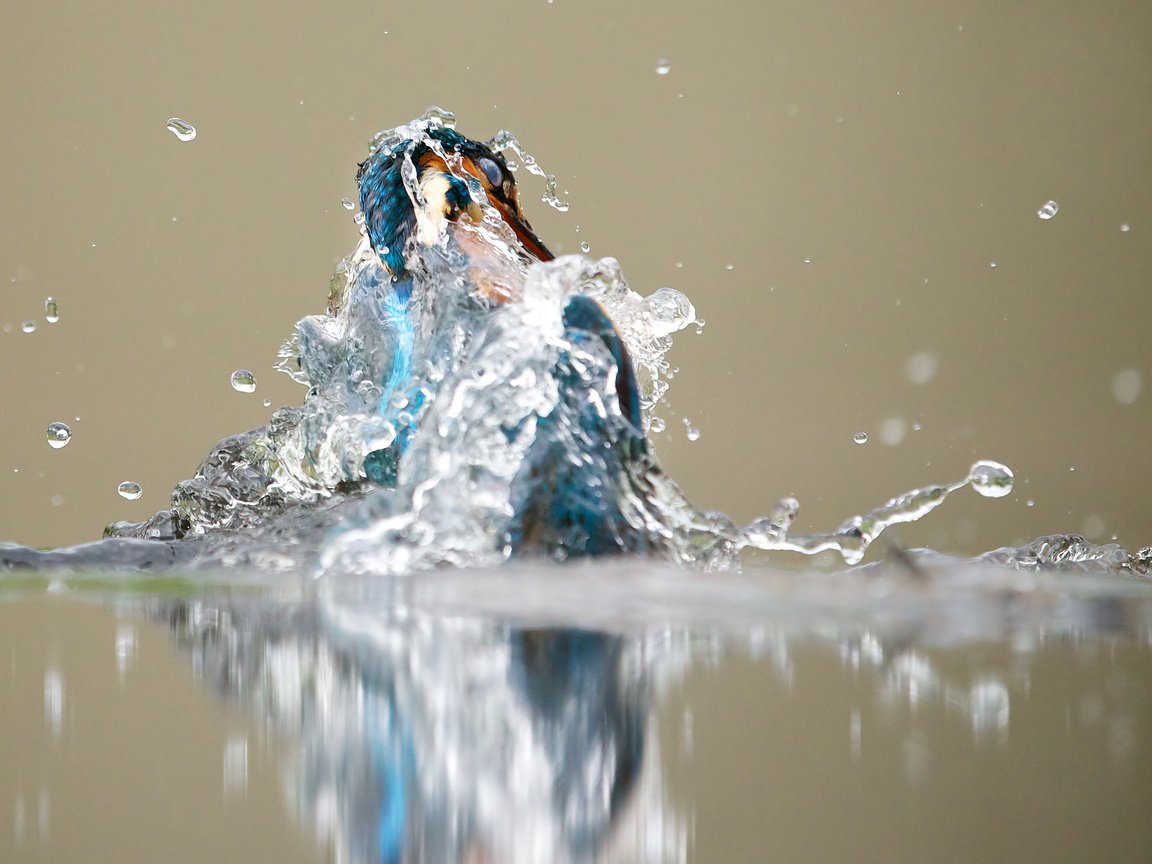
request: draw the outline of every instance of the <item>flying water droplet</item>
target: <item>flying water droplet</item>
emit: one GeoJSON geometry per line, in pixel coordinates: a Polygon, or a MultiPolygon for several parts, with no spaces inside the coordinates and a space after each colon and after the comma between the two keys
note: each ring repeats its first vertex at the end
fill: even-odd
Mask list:
{"type": "Polygon", "coordinates": [[[649,426],[651,432],[655,434],[659,434],[665,431],[666,427],[666,424],[663,418],[659,417],[652,417],[649,426]]]}
{"type": "Polygon", "coordinates": [[[1038,217],[1043,220],[1050,220],[1057,214],[1059,207],[1056,201],[1052,200],[1049,200],[1037,210],[1038,217]]]}
{"type": "Polygon", "coordinates": [[[556,193],[557,185],[557,178],[553,175],[547,175],[545,178],[545,189],[541,197],[542,201],[562,213],[567,212],[570,208],[570,203],[560,200],[556,193]]]}
{"type": "Polygon", "coordinates": [[[344,209],[350,211],[355,208],[355,204],[352,200],[347,197],[341,199],[341,203],[344,209]]]}
{"type": "Polygon", "coordinates": [[[21,328],[23,333],[31,333],[35,332],[36,328],[36,322],[29,320],[23,323],[21,328]]]}
{"type": "Polygon", "coordinates": [[[670,64],[667,59],[661,58],[658,62],[655,70],[658,75],[665,76],[670,72],[670,64]]]}
{"type": "Polygon", "coordinates": [[[57,301],[52,297],[48,297],[45,302],[45,320],[49,323],[57,323],[59,320],[59,311],[57,301]]]}
{"type": "Polygon", "coordinates": [[[197,132],[195,128],[188,122],[178,117],[174,117],[167,119],[166,128],[174,134],[180,141],[187,142],[195,139],[197,132]]]}
{"type": "Polygon", "coordinates": [[[237,369],[232,374],[230,380],[232,388],[238,392],[247,393],[253,393],[256,389],[256,377],[250,370],[244,369],[237,369]]]}
{"type": "Polygon", "coordinates": [[[46,437],[49,444],[53,449],[59,449],[65,446],[70,442],[72,435],[70,427],[62,422],[53,422],[47,428],[46,437]]]}
{"type": "Polygon", "coordinates": [[[1014,476],[1012,471],[1006,466],[990,460],[982,460],[974,464],[970,470],[968,479],[974,490],[984,497],[997,498],[1004,497],[1012,492],[1014,483],[1014,476]]]}
{"type": "Polygon", "coordinates": [[[862,445],[868,443],[869,437],[866,432],[861,432],[853,435],[853,441],[858,445],[862,445]]]}
{"type": "Polygon", "coordinates": [[[586,254],[589,253],[591,248],[589,243],[586,241],[582,241],[580,244],[580,248],[582,252],[586,254]]]}
{"type": "Polygon", "coordinates": [[[662,287],[645,299],[652,317],[652,330],[655,336],[666,336],[684,329],[695,321],[696,311],[689,299],[681,291],[668,287],[662,287]]]}
{"type": "Polygon", "coordinates": [[[701,437],[701,433],[699,429],[690,425],[686,429],[686,437],[691,442],[697,441],[701,437]]]}
{"type": "Polygon", "coordinates": [[[142,487],[138,483],[131,481],[124,481],[118,485],[117,492],[120,496],[128,500],[135,500],[141,497],[142,493],[142,487]]]}
{"type": "Polygon", "coordinates": [[[1126,233],[1131,230],[1131,226],[1127,223],[1122,223],[1120,227],[1120,232],[1126,233]]]}
{"type": "Polygon", "coordinates": [[[989,263],[989,267],[995,269],[998,265],[996,261],[995,261],[990,261],[989,263]]]}

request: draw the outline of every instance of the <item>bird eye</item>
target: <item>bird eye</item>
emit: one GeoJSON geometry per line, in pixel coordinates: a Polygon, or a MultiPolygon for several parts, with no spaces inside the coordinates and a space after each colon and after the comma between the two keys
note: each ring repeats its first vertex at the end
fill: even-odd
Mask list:
{"type": "Polygon", "coordinates": [[[486,157],[482,157],[476,161],[476,165],[482,170],[492,186],[498,188],[502,187],[505,177],[503,168],[494,160],[486,157]]]}

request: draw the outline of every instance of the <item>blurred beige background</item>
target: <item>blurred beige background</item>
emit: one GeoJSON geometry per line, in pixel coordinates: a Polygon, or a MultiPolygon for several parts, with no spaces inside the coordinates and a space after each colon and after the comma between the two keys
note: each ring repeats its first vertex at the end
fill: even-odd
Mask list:
{"type": "Polygon", "coordinates": [[[278,404],[298,404],[304,391],[271,368],[277,347],[300,316],[322,310],[332,267],[354,244],[356,228],[342,205],[371,134],[439,104],[458,113],[460,131],[481,138],[508,127],[559,181],[568,214],[539,203],[540,184],[528,181],[524,197],[538,233],[559,253],[589,241],[594,255],[614,255],[641,294],[669,284],[690,295],[707,327],[678,337],[667,432],[656,440],[666,466],[699,506],[749,520],[786,493],[800,497],[803,527],[824,529],[907,488],[961,477],[976,458],[1000,459],[1017,471],[1017,492],[996,502],[966,492],[900,537],[947,551],[976,552],[1054,531],[1081,531],[1134,548],[1152,542],[1149,423],[1152,418],[1152,243],[1152,5],[1126,3],[742,3],[531,2],[496,3],[176,4],[9,4],[0,41],[0,443],[0,538],[43,546],[94,540],[106,522],[152,514],[220,437],[261,424],[278,404]],[[58,419],[73,427],[72,443],[50,450],[44,429],[58,419]],[[235,393],[227,379],[240,366],[257,373],[256,394],[235,393]],[[935,372],[925,384],[909,380],[910,358],[927,353],[935,372]],[[199,135],[185,144],[164,128],[171,115],[191,121],[199,135]],[[116,496],[123,479],[144,485],[136,503],[116,496]],[[45,297],[59,300],[60,323],[44,322],[45,297]],[[1035,211],[1052,198],[1060,207],[1047,222],[1035,211]],[[703,432],[688,442],[683,416],[703,432]]]}

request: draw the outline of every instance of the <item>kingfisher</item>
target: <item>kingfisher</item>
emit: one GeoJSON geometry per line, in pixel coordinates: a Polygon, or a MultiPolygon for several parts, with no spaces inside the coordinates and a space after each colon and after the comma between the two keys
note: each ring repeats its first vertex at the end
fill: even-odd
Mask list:
{"type": "MultiPolygon", "coordinates": [[[[392,282],[384,298],[386,324],[392,329],[393,361],[381,405],[411,382],[416,331],[413,290],[417,275],[426,270],[434,249],[463,262],[476,297],[493,306],[516,301],[526,266],[555,259],[525,217],[511,168],[501,153],[450,128],[425,119],[401,128],[379,143],[356,173],[367,241],[392,282]]],[[[561,405],[567,421],[545,417],[537,446],[516,485],[515,517],[504,543],[515,552],[530,548],[547,550],[563,557],[637,550],[613,491],[635,474],[634,463],[648,463],[634,368],[620,333],[604,308],[588,295],[574,294],[562,311],[567,350],[563,351],[553,373],[562,390],[561,405]],[[587,349],[606,357],[607,389],[615,389],[624,423],[603,416],[580,376],[586,364],[576,355],[587,349]]],[[[414,422],[400,427],[391,446],[368,454],[363,468],[372,481],[395,486],[400,458],[415,430],[414,422]]],[[[418,413],[420,393],[408,416],[418,413]]]]}

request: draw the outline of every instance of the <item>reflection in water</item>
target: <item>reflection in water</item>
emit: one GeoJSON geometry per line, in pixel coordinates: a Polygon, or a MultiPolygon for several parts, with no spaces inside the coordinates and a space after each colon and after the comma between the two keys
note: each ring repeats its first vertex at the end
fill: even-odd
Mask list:
{"type": "MultiPolygon", "coordinates": [[[[571,628],[523,628],[475,620],[435,617],[403,610],[321,602],[286,605],[247,601],[157,601],[153,612],[165,619],[180,644],[191,650],[197,672],[215,689],[256,706],[278,731],[300,741],[288,772],[292,802],[300,820],[334,845],[340,860],[359,862],[586,861],[601,854],[624,810],[642,808],[648,824],[662,827],[625,856],[629,860],[673,861],[683,857],[684,833],[660,799],[636,801],[646,754],[653,664],[663,650],[652,637],[631,638],[571,628]]],[[[246,749],[225,756],[226,785],[240,786],[246,749]]]]}
{"type": "MultiPolygon", "coordinates": [[[[707,775],[716,753],[718,703],[698,696],[669,713],[685,680],[728,675],[744,655],[754,660],[755,677],[724,685],[730,724],[743,731],[723,747],[756,765],[765,746],[781,748],[743,794],[804,796],[805,759],[825,765],[827,793],[837,787],[849,814],[860,777],[881,767],[876,782],[941,794],[975,754],[1001,753],[987,777],[972,775],[978,789],[1066,722],[1105,734],[1080,740],[1070,727],[1059,746],[1044,744],[1050,765],[1028,770],[1063,778],[1061,751],[1111,767],[1115,783],[1139,782],[1129,765],[1150,743],[1136,696],[1149,672],[1152,604],[1140,580],[970,569],[914,575],[895,567],[831,578],[778,576],[694,578],[618,565],[582,570],[445,573],[392,581],[347,581],[293,592],[208,594],[192,599],[145,599],[150,616],[165,623],[205,684],[253,708],[266,727],[291,743],[282,773],[295,817],[347,862],[686,861],[698,844],[716,844],[692,832],[729,793],[690,791],[691,811],[665,786],[669,771],[707,775]],[[1053,663],[1070,665],[1066,691],[1046,685],[1053,663]],[[782,700],[751,711],[750,693],[780,692],[782,700]],[[1084,664],[1111,646],[1113,660],[1090,671],[1084,664]],[[956,727],[967,730],[967,745],[949,738],[956,727]]],[[[240,736],[224,747],[224,788],[229,795],[244,792],[249,740],[240,736]]],[[[899,797],[879,808],[876,819],[903,818],[899,797]]],[[[1071,801],[1097,793],[1073,783],[1061,793],[1071,801]]],[[[759,826],[736,816],[732,830],[755,836],[759,826]]],[[[778,818],[780,802],[766,805],[765,818],[778,818]]],[[[861,787],[861,801],[883,801],[861,787]]]]}

